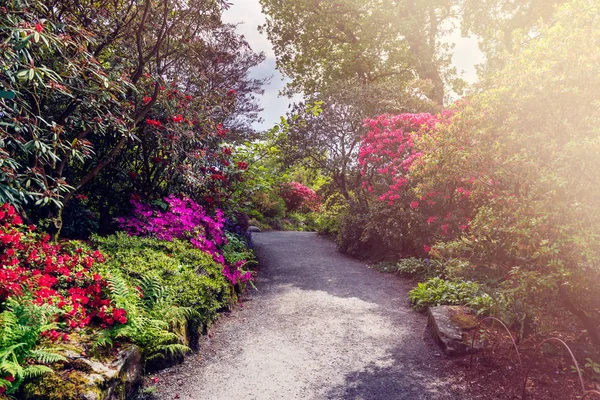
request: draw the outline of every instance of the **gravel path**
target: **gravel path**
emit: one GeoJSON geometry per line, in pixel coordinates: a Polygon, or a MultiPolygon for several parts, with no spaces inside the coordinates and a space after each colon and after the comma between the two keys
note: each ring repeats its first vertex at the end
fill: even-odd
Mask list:
{"type": "Polygon", "coordinates": [[[256,283],[259,292],[251,290],[242,307],[224,316],[205,339],[200,353],[189,358],[182,364],[168,369],[159,374],[158,399],[228,400],[243,399],[270,400],[315,399],[380,400],[403,399],[466,399],[465,394],[435,345],[424,337],[425,317],[411,310],[406,299],[407,286],[401,279],[366,268],[365,264],[340,254],[333,243],[312,233],[294,232],[267,232],[253,235],[262,269],[256,283]]]}

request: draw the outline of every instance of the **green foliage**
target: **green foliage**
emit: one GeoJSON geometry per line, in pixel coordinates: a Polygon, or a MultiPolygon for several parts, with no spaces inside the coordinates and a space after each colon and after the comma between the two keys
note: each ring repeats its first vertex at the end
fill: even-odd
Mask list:
{"type": "Polygon", "coordinates": [[[254,195],[252,199],[252,204],[254,211],[258,212],[263,218],[275,220],[280,219],[285,215],[286,208],[283,199],[279,195],[276,190],[269,192],[259,192],[254,195]]]}
{"type": "Polygon", "coordinates": [[[403,274],[412,276],[425,277],[429,277],[438,276],[444,269],[442,264],[438,260],[410,258],[400,260],[397,264],[397,271],[403,274]]]}
{"type": "Polygon", "coordinates": [[[5,309],[0,313],[0,388],[6,388],[6,393],[10,394],[15,392],[25,380],[34,378],[47,373],[51,373],[52,369],[45,365],[65,360],[63,356],[56,353],[57,349],[45,346],[41,341],[41,332],[56,328],[56,324],[53,320],[56,310],[50,305],[37,306],[25,301],[19,301],[11,298],[3,305],[5,309]],[[11,377],[13,381],[8,381],[6,377],[11,377]]]}
{"type": "Polygon", "coordinates": [[[438,39],[443,32],[442,25],[450,18],[452,2],[428,1],[414,2],[347,0],[316,3],[310,0],[260,0],[267,23],[262,27],[273,44],[277,60],[277,66],[289,79],[288,92],[301,92],[307,94],[319,93],[344,81],[355,80],[365,85],[383,81],[393,81],[400,92],[417,77],[430,82],[432,87],[423,94],[432,98],[435,103],[442,105],[444,96],[444,84],[442,75],[452,76],[454,71],[448,67],[450,61],[447,50],[438,39]]]}
{"type": "Polygon", "coordinates": [[[245,238],[239,235],[227,231],[225,232],[228,243],[222,248],[224,259],[228,265],[234,265],[241,261],[247,261],[246,267],[256,263],[254,252],[249,248],[245,238]]]}
{"type": "Polygon", "coordinates": [[[316,229],[319,234],[326,235],[335,236],[339,233],[343,218],[345,217],[348,212],[349,207],[342,195],[338,193],[334,193],[333,195],[329,196],[323,204],[320,212],[319,212],[315,221],[316,229]]]}
{"type": "MultiPolygon", "coordinates": [[[[197,315],[200,322],[207,325],[216,318],[219,310],[228,306],[231,300],[230,293],[230,287],[222,273],[222,267],[214,261],[210,255],[189,245],[185,241],[175,240],[169,242],[148,238],[132,237],[122,232],[108,237],[92,237],[96,245],[108,255],[107,265],[111,271],[121,271],[123,276],[132,287],[136,287],[149,277],[154,279],[170,293],[174,304],[180,307],[193,309],[197,315]]],[[[227,257],[235,258],[239,256],[232,250],[227,257]]]]}
{"type": "Polygon", "coordinates": [[[493,303],[485,299],[490,297],[485,294],[481,294],[479,285],[477,283],[468,281],[455,282],[449,281],[436,277],[434,277],[423,283],[419,283],[416,288],[412,289],[409,293],[409,298],[415,309],[421,311],[429,307],[441,305],[464,305],[471,304],[488,307],[493,303]]]}
{"type": "Polygon", "coordinates": [[[127,311],[128,323],[116,326],[108,330],[101,331],[94,343],[96,348],[110,345],[117,340],[128,340],[139,346],[142,350],[146,362],[159,358],[187,353],[190,349],[185,344],[186,338],[181,334],[189,321],[196,316],[195,311],[190,308],[181,307],[177,305],[173,291],[159,282],[158,278],[146,275],[140,279],[140,290],[134,289],[118,272],[113,271],[109,281],[109,287],[111,295],[117,306],[127,311]]]}

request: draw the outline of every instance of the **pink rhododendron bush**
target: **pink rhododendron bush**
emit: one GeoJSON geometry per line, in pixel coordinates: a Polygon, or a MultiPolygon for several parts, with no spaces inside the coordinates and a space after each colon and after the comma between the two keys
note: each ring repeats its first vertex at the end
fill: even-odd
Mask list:
{"type": "Polygon", "coordinates": [[[284,201],[288,212],[298,211],[303,212],[317,211],[320,206],[320,202],[318,196],[314,190],[298,182],[287,182],[282,184],[281,183],[280,195],[284,201]]]}
{"type": "Polygon", "coordinates": [[[400,258],[414,256],[438,260],[444,267],[439,274],[452,280],[475,280],[484,284],[494,303],[488,303],[484,312],[495,313],[508,322],[521,326],[521,332],[556,328],[554,321],[568,317],[576,320],[592,342],[599,344],[597,311],[600,304],[594,288],[600,283],[600,275],[597,265],[599,224],[595,209],[599,193],[580,176],[573,175],[577,168],[593,177],[600,166],[591,154],[582,156],[595,148],[582,131],[570,138],[538,116],[510,119],[497,126],[486,111],[489,106],[476,97],[471,104],[458,104],[453,111],[434,116],[406,114],[395,116],[381,116],[365,122],[370,131],[362,142],[359,160],[364,178],[363,187],[376,198],[368,214],[369,221],[356,233],[347,227],[344,232],[371,239],[370,247],[387,249],[389,255],[400,258]],[[519,129],[524,121],[548,133],[556,132],[558,138],[533,146],[539,136],[519,129]]]}

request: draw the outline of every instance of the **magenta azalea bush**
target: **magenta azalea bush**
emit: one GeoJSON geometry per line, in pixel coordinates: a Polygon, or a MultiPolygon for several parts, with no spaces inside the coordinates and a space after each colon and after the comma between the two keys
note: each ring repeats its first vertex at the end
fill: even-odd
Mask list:
{"type": "Polygon", "coordinates": [[[240,282],[247,282],[251,280],[251,273],[242,271],[242,267],[246,264],[246,260],[240,261],[231,266],[226,264],[221,248],[227,244],[224,228],[225,219],[222,211],[217,208],[214,218],[210,216],[204,208],[188,197],[180,198],[174,195],[170,195],[163,199],[167,206],[166,210],[162,211],[134,198],[130,201],[133,207],[132,217],[121,217],[116,220],[129,235],[139,236],[154,237],[160,240],[171,241],[175,239],[187,240],[195,247],[211,255],[215,261],[223,265],[223,275],[233,284],[240,282]]]}

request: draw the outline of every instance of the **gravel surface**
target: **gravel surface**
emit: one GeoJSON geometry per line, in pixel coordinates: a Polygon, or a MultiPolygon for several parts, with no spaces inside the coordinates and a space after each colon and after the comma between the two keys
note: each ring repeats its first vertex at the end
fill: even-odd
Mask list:
{"type": "Polygon", "coordinates": [[[222,317],[203,341],[200,353],[190,357],[182,364],[165,370],[158,374],[158,399],[224,400],[245,399],[270,400],[315,399],[380,400],[403,399],[468,399],[462,386],[437,347],[425,335],[426,318],[410,309],[406,295],[408,288],[401,278],[368,269],[364,263],[339,254],[333,243],[312,233],[296,232],[268,232],[253,234],[261,266],[256,283],[258,292],[251,289],[241,307],[222,317]]]}

